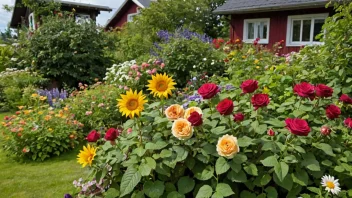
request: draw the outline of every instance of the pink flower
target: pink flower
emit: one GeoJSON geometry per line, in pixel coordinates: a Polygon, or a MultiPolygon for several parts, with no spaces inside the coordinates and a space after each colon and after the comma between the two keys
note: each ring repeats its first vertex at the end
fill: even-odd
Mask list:
{"type": "Polygon", "coordinates": [[[133,133],[131,132],[133,131],[132,128],[128,128],[130,129],[127,129],[127,134],[133,133]]]}
{"type": "Polygon", "coordinates": [[[133,74],[131,70],[129,73],[129,76],[133,76],[131,75],[133,74]]]}
{"type": "Polygon", "coordinates": [[[97,106],[100,108],[105,106],[104,103],[101,103],[97,106]]]}
{"type": "Polygon", "coordinates": [[[165,65],[163,62],[160,66],[162,70],[165,66],[165,65]]]}
{"type": "Polygon", "coordinates": [[[150,75],[152,75],[152,71],[150,70],[145,71],[150,75]]]}
{"type": "Polygon", "coordinates": [[[273,129],[269,129],[267,132],[268,135],[270,136],[274,136],[275,135],[275,131],[274,133],[273,129]]]}
{"type": "Polygon", "coordinates": [[[152,71],[152,74],[154,74],[158,71],[157,70],[155,67],[152,71]]]}
{"type": "Polygon", "coordinates": [[[121,85],[119,85],[119,88],[121,89],[125,88],[121,85]]]}
{"type": "Polygon", "coordinates": [[[139,72],[137,72],[137,77],[141,77],[141,73],[139,72]]]}
{"type": "Polygon", "coordinates": [[[138,77],[136,77],[135,80],[137,81],[141,78],[138,77]]]}
{"type": "Polygon", "coordinates": [[[130,89],[126,86],[124,86],[124,90],[128,90],[130,89]]]}
{"type": "Polygon", "coordinates": [[[139,69],[138,65],[134,64],[136,65],[132,65],[131,68],[133,70],[138,71],[138,67],[139,69]]]}
{"type": "Polygon", "coordinates": [[[86,111],[85,115],[86,113],[86,116],[88,116],[92,114],[92,111],[86,111]]]}

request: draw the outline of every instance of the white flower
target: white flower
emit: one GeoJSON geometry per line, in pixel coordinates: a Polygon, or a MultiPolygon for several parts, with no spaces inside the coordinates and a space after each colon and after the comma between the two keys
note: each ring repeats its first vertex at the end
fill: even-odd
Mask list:
{"type": "Polygon", "coordinates": [[[203,57],[203,61],[206,61],[208,59],[204,58],[203,57]]]}
{"type": "Polygon", "coordinates": [[[321,183],[324,188],[325,186],[325,190],[332,193],[333,194],[338,195],[341,190],[339,182],[338,184],[338,179],[334,180],[336,179],[334,177],[329,175],[326,175],[322,177],[322,181],[321,183]]]}

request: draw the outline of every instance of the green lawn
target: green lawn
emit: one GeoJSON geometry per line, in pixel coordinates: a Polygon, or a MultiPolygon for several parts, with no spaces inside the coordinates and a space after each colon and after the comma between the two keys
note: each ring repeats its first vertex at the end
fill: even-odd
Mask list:
{"type": "Polygon", "coordinates": [[[71,193],[76,191],[72,183],[72,181],[87,176],[87,169],[83,169],[76,161],[76,156],[79,150],[72,151],[61,156],[53,158],[43,162],[37,162],[27,161],[23,163],[20,163],[11,158],[7,157],[4,151],[0,151],[0,198],[59,198],[64,197],[64,194],[71,193]]]}

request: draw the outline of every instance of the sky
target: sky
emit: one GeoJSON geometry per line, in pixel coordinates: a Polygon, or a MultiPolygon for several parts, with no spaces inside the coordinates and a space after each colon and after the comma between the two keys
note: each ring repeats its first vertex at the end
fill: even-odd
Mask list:
{"type": "MultiPolygon", "coordinates": [[[[70,1],[85,3],[91,3],[91,4],[107,6],[111,7],[114,10],[111,12],[101,12],[97,19],[97,23],[101,25],[105,25],[106,23],[112,16],[117,9],[121,5],[124,0],[67,0],[70,1]]],[[[0,31],[3,31],[8,25],[11,19],[12,13],[9,13],[2,9],[2,5],[6,4],[11,6],[14,5],[15,0],[0,0],[0,31]]]]}

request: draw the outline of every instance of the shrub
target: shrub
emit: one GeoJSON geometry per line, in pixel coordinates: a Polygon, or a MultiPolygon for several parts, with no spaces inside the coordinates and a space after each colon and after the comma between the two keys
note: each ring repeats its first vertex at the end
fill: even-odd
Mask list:
{"type": "Polygon", "coordinates": [[[82,137],[81,129],[83,126],[81,123],[74,119],[74,116],[67,107],[62,109],[55,109],[51,108],[47,105],[44,105],[46,97],[36,94],[32,94],[31,99],[37,105],[32,108],[26,108],[21,105],[15,115],[5,117],[1,127],[3,132],[1,138],[4,149],[10,153],[17,155],[15,156],[26,157],[35,160],[42,160],[42,161],[55,155],[60,155],[65,152],[72,149],[77,146],[82,137]]]}
{"type": "Polygon", "coordinates": [[[11,67],[12,67],[17,60],[17,58],[14,58],[14,48],[13,50],[12,46],[1,44],[0,45],[0,72],[7,70],[5,69],[11,67]]]}
{"type": "MultiPolygon", "coordinates": [[[[205,84],[197,91],[207,100],[202,100],[197,106],[184,110],[171,99],[160,103],[158,99],[149,103],[145,109],[139,107],[138,111],[143,111],[140,117],[128,120],[124,125],[124,132],[99,147],[93,160],[90,160],[95,180],[103,179],[105,186],[110,186],[105,195],[112,193],[121,197],[128,196],[138,196],[161,197],[168,196],[191,197],[209,197],[213,196],[226,197],[236,194],[241,197],[253,196],[290,197],[317,197],[330,194],[319,188],[322,176],[327,173],[338,178],[342,190],[339,195],[347,198],[347,190],[352,187],[351,178],[351,126],[345,110],[351,105],[341,103],[329,87],[325,97],[312,85],[306,90],[302,84],[295,87],[295,93],[304,97],[307,90],[310,96],[317,95],[316,100],[295,96],[290,102],[278,103],[266,94],[262,94],[263,87],[254,79],[242,85],[242,90],[229,91],[218,94],[219,90],[217,84],[205,84]],[[164,112],[160,111],[165,105],[170,107],[164,112]],[[242,111],[242,116],[237,115],[242,111]],[[236,111],[236,117],[232,116],[236,111]]],[[[128,100],[124,95],[124,102],[137,99],[130,96],[128,100]]],[[[128,114],[133,110],[122,110],[128,114]]]]}

